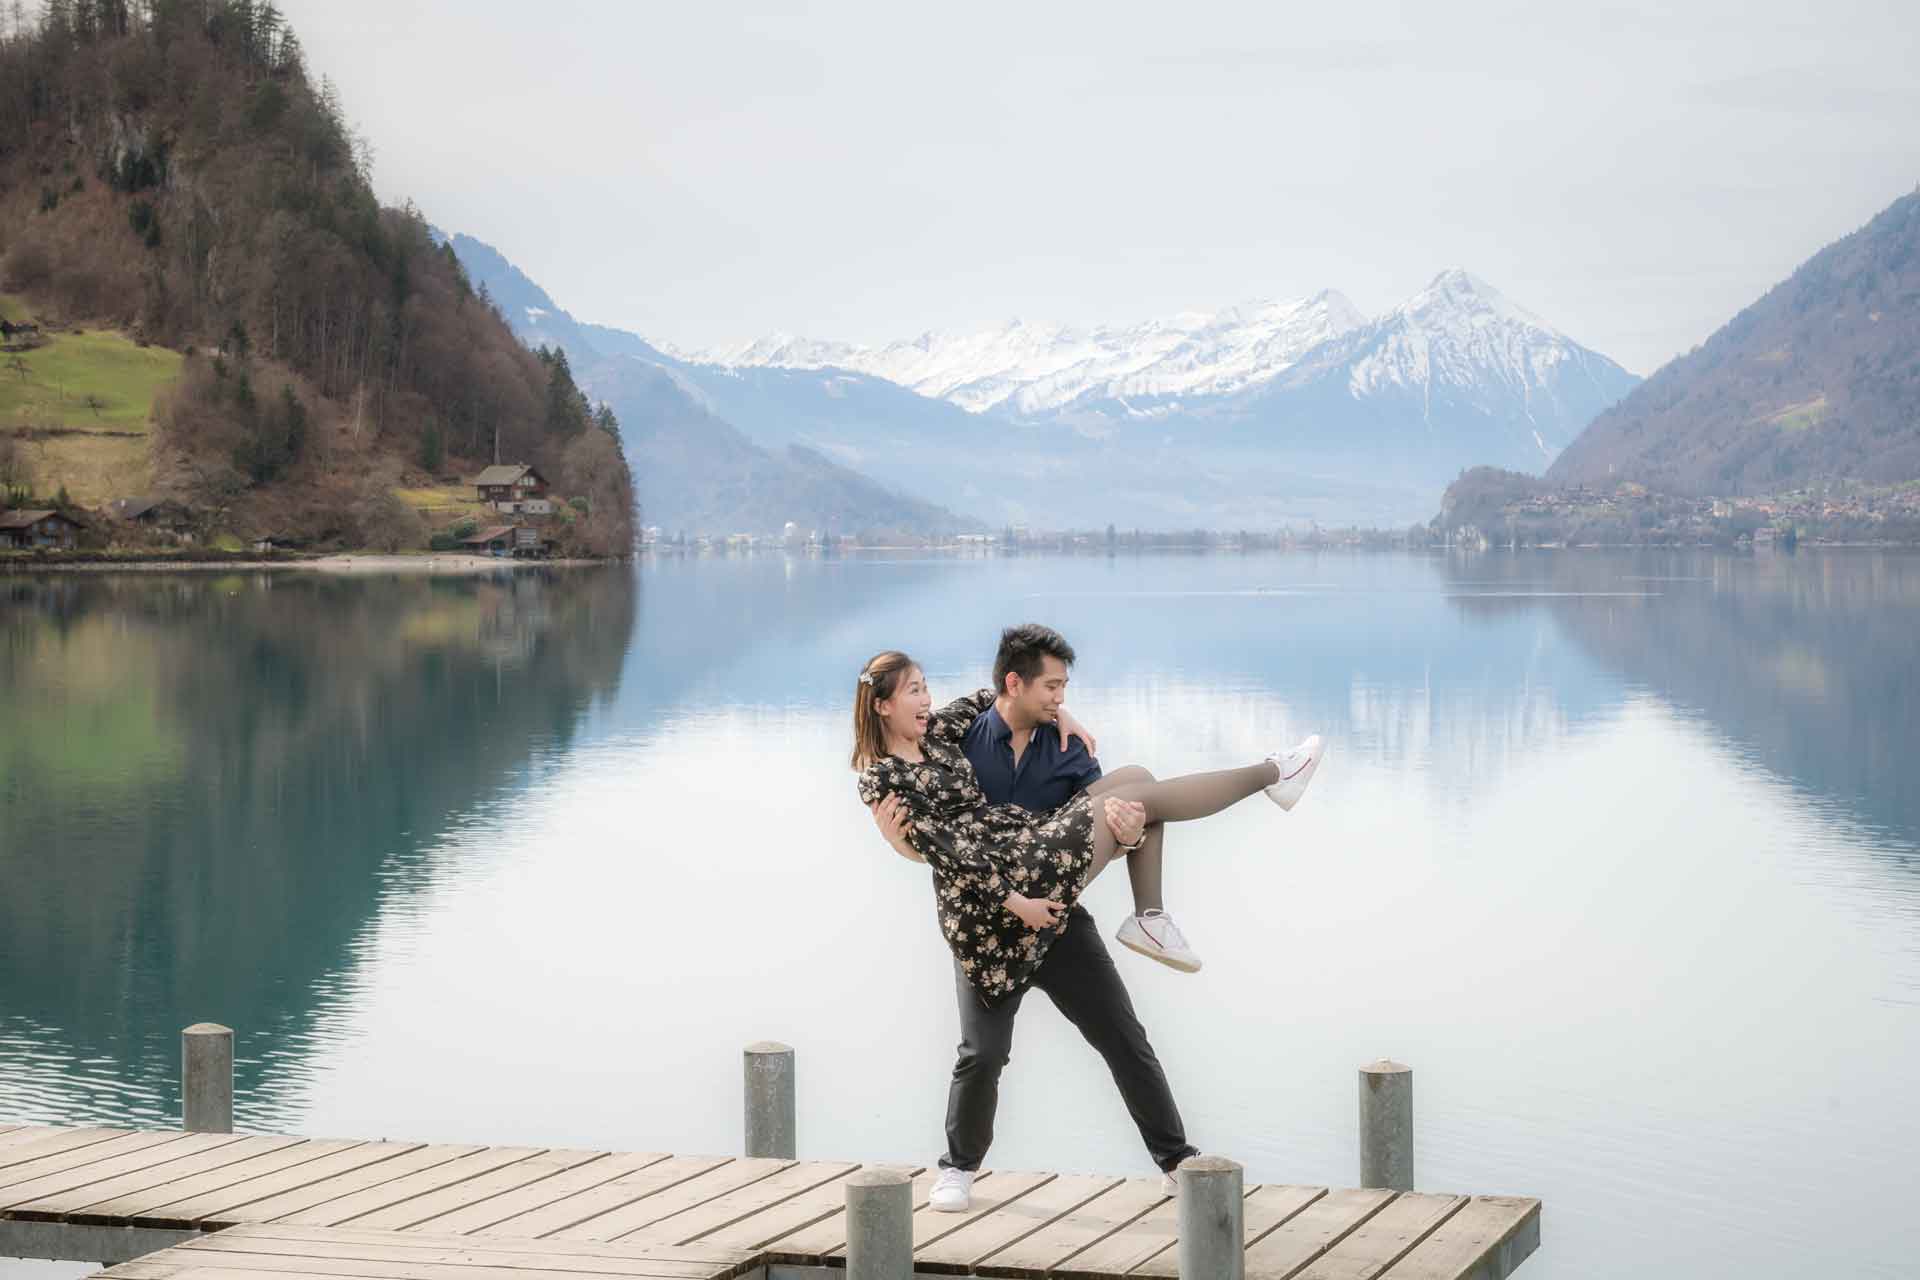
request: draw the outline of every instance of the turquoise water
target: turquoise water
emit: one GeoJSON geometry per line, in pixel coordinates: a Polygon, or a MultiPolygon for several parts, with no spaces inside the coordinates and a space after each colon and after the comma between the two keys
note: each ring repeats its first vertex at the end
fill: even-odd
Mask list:
{"type": "MultiPolygon", "coordinates": [[[[1920,785],[1915,782],[1920,555],[1851,551],[1755,556],[1714,553],[668,560],[615,569],[466,579],[340,578],[301,573],[0,577],[0,1119],[162,1125],[177,1122],[178,1028],[208,1018],[237,1028],[239,1126],[316,1134],[726,1152],[739,1146],[738,1048],[763,1037],[797,1046],[802,1156],[932,1161],[956,1022],[924,877],[879,844],[845,769],[847,702],[861,660],[886,645],[915,651],[941,697],[983,684],[998,625],[1033,617],[1062,628],[1081,650],[1070,702],[1101,737],[1103,760],[1171,772],[1241,763],[1317,729],[1331,752],[1308,800],[1287,816],[1260,802],[1172,833],[1168,895],[1208,966],[1189,978],[1119,955],[1199,1145],[1244,1160],[1252,1180],[1353,1183],[1357,1065],[1386,1054],[1416,1067],[1418,1181],[1424,1188],[1542,1195],[1546,1241],[1523,1276],[1690,1275],[1912,1274],[1920,1245],[1910,1186],[1920,1134],[1920,785]]],[[[1144,1155],[1097,1061],[1040,999],[1023,1013],[992,1164],[1145,1173],[1144,1155]]],[[[1124,876],[1097,882],[1087,901],[1110,933],[1127,902],[1124,876]]]]}

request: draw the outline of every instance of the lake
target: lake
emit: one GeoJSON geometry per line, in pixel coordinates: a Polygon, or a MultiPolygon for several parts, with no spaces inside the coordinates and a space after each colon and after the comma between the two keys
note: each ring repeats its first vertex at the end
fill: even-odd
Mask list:
{"type": "MultiPolygon", "coordinates": [[[[1070,704],[1100,738],[1102,761],[1170,773],[1245,763],[1318,730],[1330,751],[1308,798],[1289,815],[1259,800],[1169,833],[1168,899],[1207,965],[1186,977],[1114,948],[1199,1146],[1244,1161],[1250,1181],[1356,1182],[1356,1067],[1383,1055],[1414,1065],[1420,1187],[1544,1197],[1543,1244],[1524,1277],[1913,1275],[1920,1255],[1912,1166],[1920,1141],[1920,554],[1805,549],[1795,555],[1692,552],[657,559],[622,567],[461,578],[349,578],[302,572],[0,576],[0,1121],[177,1125],[178,1029],[202,1018],[237,1028],[237,1125],[255,1131],[728,1153],[740,1146],[740,1047],[766,1037],[797,1048],[801,1156],[933,1163],[957,1029],[925,873],[889,853],[856,800],[846,762],[850,696],[863,660],[884,646],[915,652],[942,701],[985,684],[999,625],[1034,618],[1061,628],[1080,650],[1070,704]]],[[[1099,1061],[1038,996],[1024,1009],[990,1165],[1143,1174],[1151,1169],[1099,1061]]],[[[1110,937],[1129,901],[1120,875],[1097,881],[1086,900],[1110,937]]],[[[0,1263],[0,1275],[71,1275],[87,1268],[0,1263]]]]}

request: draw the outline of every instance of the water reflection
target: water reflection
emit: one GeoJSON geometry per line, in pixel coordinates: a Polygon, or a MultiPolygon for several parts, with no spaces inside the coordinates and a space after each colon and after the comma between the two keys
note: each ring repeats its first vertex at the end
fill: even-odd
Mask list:
{"type": "Polygon", "coordinates": [[[1489,622],[1525,613],[1548,615],[1585,653],[1629,682],[1703,718],[1775,774],[1803,786],[1905,847],[1904,865],[1915,867],[1910,850],[1920,843],[1920,771],[1913,768],[1920,725],[1920,557],[1895,553],[1837,551],[1796,555],[1650,551],[1638,553],[1489,555],[1444,560],[1454,604],[1464,615],[1489,622]]]}
{"type": "MultiPolygon", "coordinates": [[[[847,698],[861,659],[886,644],[914,650],[943,695],[983,683],[999,625],[1034,616],[1060,626],[1080,648],[1073,700],[1113,764],[1136,759],[1164,772],[1237,763],[1316,728],[1333,747],[1311,803],[1287,816],[1254,804],[1176,834],[1168,888],[1208,967],[1189,980],[1119,957],[1199,1142],[1244,1159],[1254,1180],[1353,1181],[1353,1065],[1390,1052],[1421,1070],[1418,1164],[1424,1185],[1545,1195],[1550,1240],[1525,1273],[1540,1278],[1629,1274],[1654,1242],[1675,1275],[1898,1274],[1920,1245],[1903,1186],[1920,1122],[1906,1079],[1920,1051],[1916,795],[1898,764],[1916,745],[1910,673],[1918,558],[1879,554],[1783,557],[1603,554],[660,561],[600,577],[379,585],[276,579],[10,584],[0,634],[0,711],[8,717],[0,871],[31,896],[0,903],[0,1115],[75,1120],[170,1115],[177,1026],[206,1015],[243,1026],[245,1122],[321,1133],[723,1152],[738,1148],[737,1047],[770,1035],[799,1046],[801,1151],[810,1157],[926,1161],[934,1152],[956,1028],[923,876],[880,847],[845,770],[847,698]]],[[[1040,1001],[1022,1020],[993,1159],[999,1166],[1145,1172],[1130,1124],[1083,1044],[1040,1001]]],[[[1119,876],[1094,885],[1089,904],[1111,932],[1127,895],[1119,876]]]]}
{"type": "Polygon", "coordinates": [[[565,750],[587,709],[613,694],[632,628],[633,581],[620,572],[365,580],[302,574],[70,576],[0,579],[0,971],[0,1115],[160,1123],[177,1115],[177,1028],[205,1018],[249,1029],[237,1070],[239,1122],[268,1130],[287,1119],[277,1104],[355,979],[356,943],[379,910],[394,868],[420,856],[448,817],[515,783],[533,760],[565,750]]]}

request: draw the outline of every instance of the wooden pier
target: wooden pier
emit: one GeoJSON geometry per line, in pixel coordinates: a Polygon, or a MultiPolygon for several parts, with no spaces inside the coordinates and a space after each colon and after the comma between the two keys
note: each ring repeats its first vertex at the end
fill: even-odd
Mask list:
{"type": "MultiPolygon", "coordinates": [[[[292,1280],[296,1277],[358,1277],[369,1280],[558,1280],[547,1271],[665,1280],[727,1280],[757,1272],[772,1280],[847,1266],[846,1181],[862,1167],[842,1162],[130,1130],[0,1126],[0,1254],[124,1263],[104,1273],[115,1280],[292,1280]]],[[[1266,1184],[1246,1189],[1243,1205],[1245,1275],[1260,1280],[1423,1280],[1506,1276],[1538,1243],[1538,1200],[1266,1184]]],[[[1155,1180],[994,1170],[979,1177],[970,1213],[934,1213],[925,1207],[932,1171],[903,1170],[912,1175],[912,1259],[916,1274],[1099,1280],[1177,1276],[1176,1205],[1155,1180]]]]}
{"type": "Polygon", "coordinates": [[[744,1157],[233,1134],[232,1031],[208,1022],[182,1032],[184,1130],[0,1124],[0,1255],[104,1263],[112,1280],[909,1280],[917,1276],[1003,1277],[1012,1280],[1501,1280],[1539,1246],[1539,1200],[1413,1192],[1412,1072],[1385,1059],[1360,1069],[1362,1189],[1243,1184],[1241,1166],[1224,1157],[1197,1157],[1179,1168],[1180,1195],[1168,1197],[1159,1179],[997,1170],[978,1174],[969,1211],[943,1214],[927,1207],[935,1169],[796,1159],[793,1050],[765,1041],[744,1050],[744,1157]]]}

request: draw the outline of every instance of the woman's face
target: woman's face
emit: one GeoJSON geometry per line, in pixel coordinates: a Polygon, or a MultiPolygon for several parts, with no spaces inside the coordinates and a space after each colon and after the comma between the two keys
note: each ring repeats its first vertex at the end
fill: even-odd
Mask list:
{"type": "Polygon", "coordinates": [[[904,744],[918,743],[925,735],[932,701],[923,673],[916,667],[907,669],[896,685],[893,695],[876,705],[887,734],[892,740],[904,744]]]}

